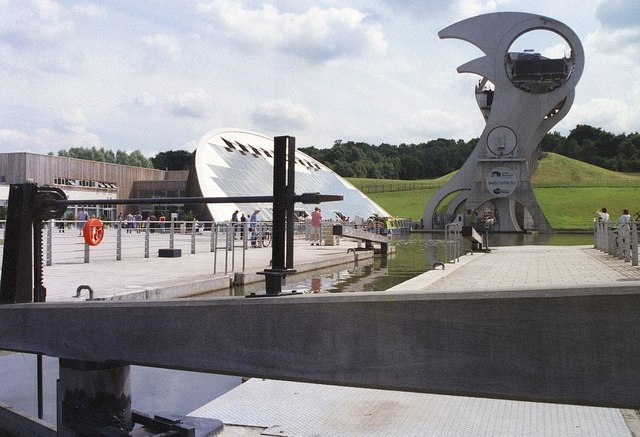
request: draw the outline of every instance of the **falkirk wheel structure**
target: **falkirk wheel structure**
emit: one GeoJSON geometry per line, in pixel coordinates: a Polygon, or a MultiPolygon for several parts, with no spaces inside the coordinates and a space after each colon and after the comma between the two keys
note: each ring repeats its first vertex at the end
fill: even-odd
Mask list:
{"type": "Polygon", "coordinates": [[[482,76],[475,89],[477,103],[487,123],[476,146],[463,166],[431,199],[425,208],[424,223],[426,229],[438,229],[453,221],[499,232],[553,232],[536,199],[531,184],[540,151],[539,144],[547,132],[567,114],[574,100],[574,90],[584,68],[584,53],[579,39],[571,29],[562,23],[547,17],[525,13],[506,12],[487,14],[463,20],[440,31],[439,38],[457,38],[473,44],[482,50],[483,56],[457,67],[459,73],[474,73],[482,76]],[[557,59],[551,59],[529,50],[522,52],[509,52],[512,43],[522,35],[532,30],[546,30],[561,36],[570,47],[570,54],[557,59]]]}

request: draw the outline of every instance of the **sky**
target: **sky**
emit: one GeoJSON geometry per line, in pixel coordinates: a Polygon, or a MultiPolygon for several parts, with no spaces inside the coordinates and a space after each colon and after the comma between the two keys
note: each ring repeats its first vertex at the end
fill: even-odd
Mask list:
{"type": "MultiPolygon", "coordinates": [[[[511,11],[544,15],[564,23],[577,34],[585,51],[585,66],[571,111],[553,130],[566,135],[578,124],[588,124],[617,134],[640,132],[640,0],[399,0],[298,0],[294,1],[184,0],[106,0],[102,1],[0,0],[0,151],[46,153],[74,147],[90,147],[141,152],[149,157],[168,150],[194,150],[199,140],[210,130],[233,127],[272,136],[293,135],[298,147],[330,148],[337,141],[360,141],[375,145],[425,142],[438,138],[469,140],[480,136],[485,122],[475,102],[474,87],[480,77],[469,73],[458,74],[455,68],[483,54],[475,46],[457,39],[438,39],[438,31],[458,21],[485,13],[511,11]]],[[[558,42],[546,31],[534,50],[550,54],[558,42]]]]}

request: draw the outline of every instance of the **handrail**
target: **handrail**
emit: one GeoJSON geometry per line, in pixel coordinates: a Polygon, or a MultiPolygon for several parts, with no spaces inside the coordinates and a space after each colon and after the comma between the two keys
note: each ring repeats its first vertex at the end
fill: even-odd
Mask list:
{"type": "MultiPolygon", "coordinates": [[[[148,220],[131,222],[122,221],[104,221],[105,235],[100,245],[90,247],[86,244],[79,245],[80,241],[78,223],[74,220],[57,220],[51,219],[43,225],[44,255],[45,265],[77,263],[89,263],[93,261],[106,259],[120,261],[135,258],[149,258],[161,248],[182,249],[182,255],[201,253],[205,250],[214,254],[214,275],[216,272],[216,261],[218,254],[223,254],[225,261],[224,274],[231,272],[245,272],[246,252],[250,246],[251,231],[248,222],[182,221],[152,221],[148,220]]],[[[271,244],[267,237],[271,235],[272,222],[261,221],[256,233],[256,246],[265,247],[271,244]]],[[[297,221],[294,225],[296,238],[304,238],[306,223],[297,221]]],[[[4,238],[4,221],[0,221],[0,238],[4,238]]]]}
{"type": "Polygon", "coordinates": [[[611,221],[607,222],[597,221],[594,224],[594,248],[604,252],[626,262],[630,262],[632,266],[638,266],[638,227],[640,223],[635,221],[611,221]]]}

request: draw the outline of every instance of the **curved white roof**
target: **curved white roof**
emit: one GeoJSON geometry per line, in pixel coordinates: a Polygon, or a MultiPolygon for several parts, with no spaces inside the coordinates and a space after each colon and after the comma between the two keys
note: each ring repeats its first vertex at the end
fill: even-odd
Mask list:
{"type": "MultiPolygon", "coordinates": [[[[204,197],[248,196],[273,196],[273,157],[274,143],[273,138],[243,130],[227,128],[210,131],[201,138],[196,149],[196,161],[194,167],[199,188],[204,197]]],[[[296,149],[295,178],[295,194],[314,193],[344,195],[343,201],[325,203],[320,205],[325,219],[336,218],[332,211],[336,210],[353,219],[357,215],[365,218],[374,214],[389,216],[387,212],[347,181],[322,164],[296,149]]],[[[230,220],[233,213],[236,209],[248,215],[260,208],[262,220],[272,220],[272,205],[263,203],[239,204],[207,204],[211,216],[218,221],[230,220]]],[[[303,210],[310,213],[316,205],[305,205],[297,202],[295,210],[303,210]]]]}

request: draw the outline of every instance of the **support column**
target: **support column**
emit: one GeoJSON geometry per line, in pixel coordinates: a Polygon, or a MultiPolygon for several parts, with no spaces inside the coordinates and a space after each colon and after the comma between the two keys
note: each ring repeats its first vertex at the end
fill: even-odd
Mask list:
{"type": "Polygon", "coordinates": [[[130,366],[64,359],[60,359],[60,374],[58,382],[58,436],[92,436],[99,435],[99,430],[109,428],[128,432],[132,430],[131,392],[130,379],[130,366]]]}

